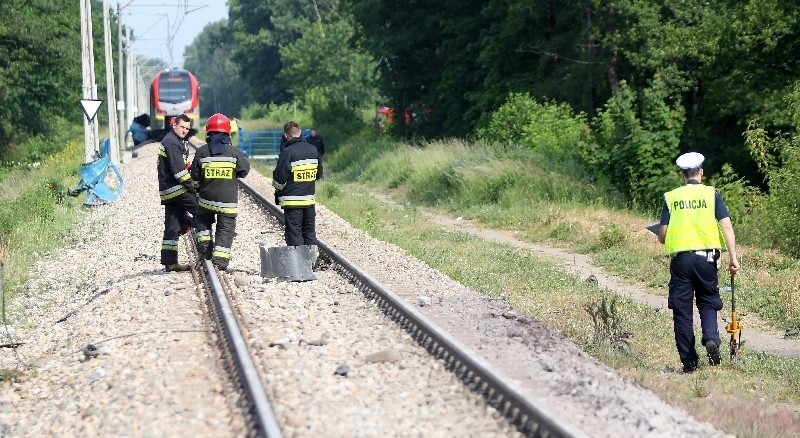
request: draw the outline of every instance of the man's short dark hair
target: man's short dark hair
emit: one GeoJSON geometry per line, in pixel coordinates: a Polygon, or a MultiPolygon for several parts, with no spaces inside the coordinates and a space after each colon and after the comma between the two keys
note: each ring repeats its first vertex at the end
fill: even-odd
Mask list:
{"type": "Polygon", "coordinates": [[[284,126],[284,133],[289,134],[290,134],[293,128],[295,128],[299,129],[299,126],[297,122],[293,121],[288,121],[284,126]]]}
{"type": "Polygon", "coordinates": [[[697,168],[685,170],[681,170],[681,173],[684,178],[685,179],[689,179],[693,177],[699,176],[700,172],[702,169],[702,167],[697,167],[697,168]]]}
{"type": "Polygon", "coordinates": [[[175,117],[176,123],[177,121],[186,122],[191,122],[191,120],[188,115],[184,114],[181,114],[175,117]]]}

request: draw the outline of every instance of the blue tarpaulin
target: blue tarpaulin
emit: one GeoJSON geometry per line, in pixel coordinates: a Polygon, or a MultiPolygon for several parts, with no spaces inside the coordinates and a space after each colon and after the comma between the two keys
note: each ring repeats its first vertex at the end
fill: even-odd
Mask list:
{"type": "Polygon", "coordinates": [[[82,178],[76,189],[69,192],[70,196],[77,196],[84,191],[88,191],[87,197],[83,204],[95,206],[113,202],[121,196],[124,185],[124,181],[118,168],[111,162],[109,153],[109,143],[108,139],[104,139],[101,143],[102,156],[94,161],[82,164],[80,172],[82,178]]]}

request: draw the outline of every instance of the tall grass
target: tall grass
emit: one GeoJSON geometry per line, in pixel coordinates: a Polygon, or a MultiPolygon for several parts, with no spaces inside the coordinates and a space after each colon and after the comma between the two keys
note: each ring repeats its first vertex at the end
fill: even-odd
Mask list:
{"type": "MultiPolygon", "coordinates": [[[[800,362],[747,352],[747,360],[734,366],[726,359],[722,366],[711,368],[704,364],[694,376],[688,377],[679,373],[680,363],[675,350],[670,313],[637,303],[626,297],[613,297],[596,285],[571,276],[557,263],[542,260],[525,251],[457,232],[449,232],[425,220],[415,203],[384,204],[370,194],[377,179],[343,182],[334,168],[331,177],[317,187],[320,201],[356,227],[383,241],[394,244],[467,287],[508,303],[523,314],[532,315],[556,328],[595,357],[656,393],[665,400],[691,411],[697,418],[711,422],[720,429],[750,436],[757,430],[765,436],[789,436],[781,433],[800,427],[800,420],[795,411],[800,399],[800,362]],[[728,415],[737,409],[745,409],[738,415],[728,415]]],[[[553,216],[562,217],[565,222],[574,224],[575,235],[561,240],[562,244],[578,237],[599,254],[627,262],[638,260],[639,264],[664,263],[664,258],[657,255],[656,245],[648,246],[643,235],[648,232],[635,233],[627,225],[630,219],[621,212],[610,213],[597,204],[591,208],[575,207],[576,214],[566,207],[560,210],[552,203],[553,216]]],[[[409,156],[412,149],[381,153],[381,159],[409,156]]],[[[661,266],[659,270],[663,288],[669,273],[661,266]]],[[[393,195],[402,195],[403,187],[393,195]]],[[[645,270],[642,275],[654,276],[645,270]]]]}
{"type": "MultiPolygon", "coordinates": [[[[409,202],[440,209],[452,215],[477,220],[488,226],[515,232],[519,238],[531,241],[545,241],[591,255],[595,263],[614,273],[648,286],[653,294],[666,295],[669,277],[669,261],[654,236],[644,229],[644,225],[657,219],[657,212],[646,214],[626,204],[623,196],[606,184],[591,179],[578,159],[562,153],[557,160],[551,160],[548,154],[525,147],[471,142],[453,139],[423,143],[394,142],[378,134],[365,133],[326,158],[326,175],[341,181],[354,181],[384,190],[395,190],[409,202]]],[[[800,262],[765,248],[740,246],[740,258],[746,269],[738,278],[738,310],[746,314],[757,314],[781,330],[791,327],[800,328],[800,288],[796,286],[800,273],[800,262]]],[[[757,195],[743,190],[735,175],[723,174],[718,180],[724,192],[731,195],[731,209],[741,214],[757,195]]],[[[720,282],[724,284],[728,278],[721,274],[720,282]]],[[[754,242],[743,237],[742,242],[754,242]]]]}
{"type": "Polygon", "coordinates": [[[28,269],[36,260],[42,252],[50,251],[70,240],[71,228],[76,216],[76,207],[80,201],[67,195],[68,188],[75,186],[80,178],[79,171],[83,158],[83,143],[73,140],[61,144],[61,150],[44,159],[36,165],[19,165],[7,170],[0,181],[0,185],[8,187],[10,181],[14,181],[14,191],[5,191],[0,199],[0,257],[5,267],[5,281],[11,288],[25,280],[28,269]]]}

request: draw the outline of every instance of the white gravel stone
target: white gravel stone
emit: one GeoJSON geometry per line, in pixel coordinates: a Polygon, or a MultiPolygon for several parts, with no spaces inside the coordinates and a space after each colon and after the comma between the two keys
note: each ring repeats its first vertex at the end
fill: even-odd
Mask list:
{"type": "MultiPolygon", "coordinates": [[[[159,206],[155,170],[156,144],[138,149],[138,157],[122,168],[127,191],[115,204],[89,209],[71,237],[76,243],[55,254],[44,255],[34,269],[32,279],[11,306],[11,325],[25,344],[14,352],[0,349],[0,368],[23,370],[31,378],[0,389],[0,436],[243,436],[247,427],[237,407],[238,397],[226,376],[214,332],[210,332],[203,288],[187,273],[164,273],[158,261],[164,210],[159,206]],[[108,353],[87,359],[80,350],[90,342],[108,353]]],[[[435,359],[332,270],[315,272],[317,281],[291,283],[260,279],[259,245],[283,246],[283,231],[242,195],[230,271],[222,276],[232,288],[235,310],[240,313],[254,356],[285,436],[516,436],[514,428],[435,359]],[[383,351],[390,360],[369,362],[369,355],[383,351]],[[334,373],[344,365],[348,366],[347,377],[334,373]]],[[[418,309],[507,375],[515,386],[588,436],[721,436],[710,425],[693,420],[687,413],[662,402],[649,391],[623,379],[575,347],[559,333],[533,319],[522,325],[519,316],[503,305],[467,289],[393,246],[371,239],[319,205],[316,230],[322,239],[412,304],[421,296],[431,301],[418,309]]],[[[246,179],[270,197],[270,180],[254,172],[246,179]]],[[[187,236],[181,237],[180,263],[188,263],[187,236]]]]}

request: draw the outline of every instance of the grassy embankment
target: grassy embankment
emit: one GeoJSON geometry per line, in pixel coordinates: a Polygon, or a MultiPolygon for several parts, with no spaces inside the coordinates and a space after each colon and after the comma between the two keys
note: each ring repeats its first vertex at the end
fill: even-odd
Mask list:
{"type": "MultiPolygon", "coordinates": [[[[73,135],[65,134],[49,140],[37,139],[31,140],[26,146],[39,150],[51,150],[58,151],[40,161],[8,163],[0,167],[0,288],[3,304],[0,326],[10,324],[11,316],[5,307],[22,289],[28,277],[29,269],[43,253],[55,250],[75,240],[79,231],[72,229],[80,212],[80,206],[85,196],[75,198],[67,196],[67,189],[76,187],[80,177],[79,171],[83,158],[83,142],[73,135]],[[49,142],[39,148],[37,142],[49,142]]],[[[11,370],[0,370],[0,382],[21,378],[21,373],[11,370]]]]}
{"type": "MultiPolygon", "coordinates": [[[[320,202],[374,237],[396,245],[468,287],[504,301],[520,311],[550,323],[593,356],[671,402],[726,431],[741,436],[784,436],[800,433],[800,360],[788,360],[747,351],[744,361],[732,365],[726,357],[720,367],[703,366],[693,375],[679,374],[680,364],[675,350],[670,313],[656,310],[611,294],[526,251],[492,243],[464,234],[448,232],[422,219],[420,207],[476,221],[485,227],[512,232],[520,240],[557,246],[589,255],[594,263],[639,285],[652,294],[666,295],[669,272],[663,249],[643,226],[657,219],[627,210],[614,192],[592,184],[574,162],[555,163],[533,153],[456,141],[433,142],[422,147],[400,144],[379,136],[359,137],[325,155],[326,179],[317,185],[320,202]],[[383,204],[372,192],[386,193],[401,204],[383,204]]],[[[799,261],[748,244],[746,223],[737,225],[743,271],[737,278],[737,308],[743,315],[757,315],[775,328],[800,326],[800,292],[796,286],[800,271],[799,261]]],[[[727,274],[721,274],[721,283],[728,280],[727,274]]]]}

